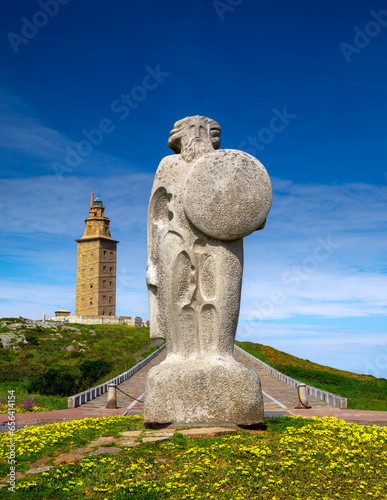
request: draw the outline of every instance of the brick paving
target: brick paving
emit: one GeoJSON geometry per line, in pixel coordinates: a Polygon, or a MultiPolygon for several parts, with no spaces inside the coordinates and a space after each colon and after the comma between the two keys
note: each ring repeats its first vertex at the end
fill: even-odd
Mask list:
{"type": "Polygon", "coordinates": [[[309,410],[292,410],[292,414],[301,416],[302,417],[310,417],[314,416],[319,417],[334,417],[342,419],[348,422],[356,423],[360,425],[370,425],[387,426],[387,411],[378,411],[343,409],[338,409],[336,408],[328,410],[323,410],[313,408],[309,410]]]}

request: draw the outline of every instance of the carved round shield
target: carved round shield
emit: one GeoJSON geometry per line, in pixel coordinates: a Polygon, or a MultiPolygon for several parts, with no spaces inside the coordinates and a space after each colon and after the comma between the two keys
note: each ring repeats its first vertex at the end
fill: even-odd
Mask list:
{"type": "Polygon", "coordinates": [[[225,149],[209,153],[201,157],[193,164],[187,177],[183,193],[183,204],[186,215],[193,225],[206,235],[219,240],[234,240],[246,236],[259,228],[264,222],[270,210],[272,199],[272,189],[269,176],[264,166],[254,157],[244,152],[230,149],[225,149]]]}

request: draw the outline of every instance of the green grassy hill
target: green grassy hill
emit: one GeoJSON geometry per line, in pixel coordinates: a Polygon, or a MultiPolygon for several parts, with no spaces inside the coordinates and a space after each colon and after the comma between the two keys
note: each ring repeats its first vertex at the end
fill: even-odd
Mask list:
{"type": "Polygon", "coordinates": [[[238,346],[266,363],[276,369],[287,375],[307,384],[336,394],[348,398],[348,408],[352,409],[367,410],[382,410],[387,411],[387,380],[383,378],[379,379],[369,375],[361,375],[354,373],[340,370],[301,359],[268,346],[256,343],[246,342],[235,342],[238,346]]]}
{"type": "Polygon", "coordinates": [[[2,318],[0,322],[0,384],[0,395],[6,396],[8,390],[15,389],[19,400],[30,399],[33,394],[41,405],[50,408],[67,408],[67,397],[73,394],[107,380],[127,370],[159,347],[149,339],[149,328],[139,328],[123,325],[91,325],[69,324],[59,326],[33,327],[18,320],[2,318]],[[11,327],[16,323],[20,323],[19,327],[11,327]]]}

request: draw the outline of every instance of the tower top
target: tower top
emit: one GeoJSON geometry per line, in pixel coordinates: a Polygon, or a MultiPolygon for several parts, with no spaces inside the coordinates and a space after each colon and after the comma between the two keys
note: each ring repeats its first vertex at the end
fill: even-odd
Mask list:
{"type": "Polygon", "coordinates": [[[76,315],[107,316],[116,316],[116,287],[117,241],[111,237],[109,225],[111,220],[103,214],[105,209],[101,199],[91,192],[89,214],[85,221],[85,230],[82,238],[77,239],[77,277],[76,300],[76,315]]]}
{"type": "Polygon", "coordinates": [[[102,201],[98,196],[94,199],[94,194],[95,193],[91,192],[90,205],[90,211],[88,216],[85,221],[86,224],[85,231],[81,239],[75,241],[79,242],[79,241],[87,239],[107,239],[112,241],[118,244],[118,241],[112,239],[110,232],[109,226],[110,222],[109,218],[105,217],[104,213],[105,207],[102,201]]]}

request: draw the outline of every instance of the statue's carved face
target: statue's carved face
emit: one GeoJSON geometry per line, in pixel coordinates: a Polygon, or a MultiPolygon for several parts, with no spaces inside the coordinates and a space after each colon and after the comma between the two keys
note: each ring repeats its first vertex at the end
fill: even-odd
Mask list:
{"type": "Polygon", "coordinates": [[[205,154],[219,148],[220,144],[220,134],[221,130],[219,125],[215,120],[200,116],[194,116],[192,117],[187,117],[175,123],[174,127],[170,134],[168,145],[176,154],[181,154],[184,159],[189,162],[193,161],[205,154]]]}

